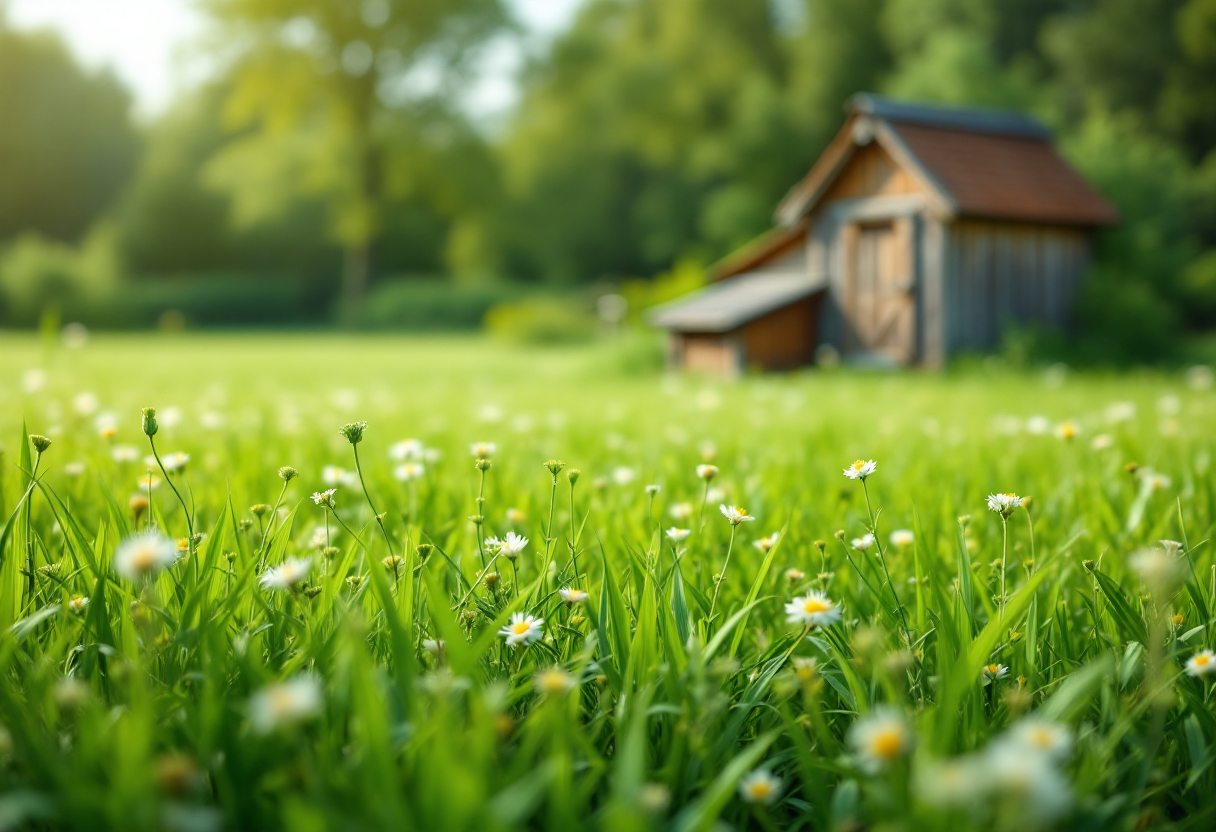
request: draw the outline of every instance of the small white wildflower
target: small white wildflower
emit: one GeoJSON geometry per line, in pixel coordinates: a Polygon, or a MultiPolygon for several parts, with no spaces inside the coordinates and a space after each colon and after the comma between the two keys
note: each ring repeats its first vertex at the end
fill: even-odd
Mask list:
{"type": "Polygon", "coordinates": [[[509,558],[518,555],[525,548],[528,543],[528,538],[517,535],[515,532],[508,532],[502,540],[498,541],[500,551],[509,558]]]}
{"type": "Polygon", "coordinates": [[[278,566],[267,570],[260,579],[260,584],[263,589],[278,590],[294,590],[307,576],[311,567],[311,558],[288,558],[278,566]]]}
{"type": "Polygon", "coordinates": [[[694,512],[694,506],[688,502],[680,502],[672,505],[669,510],[670,516],[674,519],[679,520],[689,518],[694,512]]]}
{"type": "Polygon", "coordinates": [[[905,529],[899,529],[891,532],[889,540],[892,546],[900,548],[911,546],[914,541],[914,534],[911,530],[905,529]]]}
{"type": "Polygon", "coordinates": [[[425,473],[425,467],[422,463],[416,462],[406,462],[394,467],[394,476],[398,481],[405,482],[409,482],[421,478],[425,473]]]}
{"type": "Polygon", "coordinates": [[[795,623],[805,626],[813,626],[826,627],[841,620],[841,611],[838,605],[824,594],[813,591],[804,596],[796,597],[784,605],[788,623],[795,623]]]}
{"type": "Polygon", "coordinates": [[[68,607],[70,611],[78,615],[82,614],[86,611],[89,601],[89,597],[77,594],[72,596],[68,602],[68,607]]]}
{"type": "Polygon", "coordinates": [[[419,440],[411,438],[397,442],[391,445],[388,450],[388,454],[391,459],[398,462],[407,461],[415,461],[423,459],[425,452],[425,448],[422,442],[419,440]]]}
{"type": "Polygon", "coordinates": [[[477,442],[470,445],[470,452],[476,459],[486,459],[494,455],[497,450],[496,444],[491,442],[477,442]]]}
{"type": "Polygon", "coordinates": [[[171,566],[177,561],[179,554],[176,543],[156,530],[152,529],[134,534],[119,544],[114,554],[113,568],[119,575],[130,580],[134,580],[153,575],[165,568],[171,566]]]}
{"type": "Polygon", "coordinates": [[[135,447],[128,445],[116,445],[111,450],[111,457],[115,462],[122,463],[128,463],[135,462],[139,456],[139,452],[135,447]]]}
{"type": "Polygon", "coordinates": [[[446,648],[446,642],[442,639],[423,639],[422,644],[423,648],[429,653],[438,658],[442,657],[446,648]]]}
{"type": "Polygon", "coordinates": [[[1114,446],[1114,438],[1111,434],[1105,433],[1095,435],[1090,444],[1091,450],[1098,451],[1106,450],[1114,446]]]}
{"type": "Polygon", "coordinates": [[[636,472],[632,468],[625,466],[616,466],[611,473],[611,477],[614,483],[619,486],[627,485],[633,482],[636,478],[636,472]]]}
{"type": "Polygon", "coordinates": [[[507,645],[513,647],[521,644],[529,645],[543,638],[543,627],[544,619],[521,613],[515,613],[511,615],[510,623],[503,626],[499,631],[499,635],[504,636],[507,645]]]}
{"type": "Polygon", "coordinates": [[[586,601],[589,597],[588,593],[577,588],[569,587],[559,589],[559,595],[565,603],[570,604],[580,603],[586,601]]]}
{"type": "Polygon", "coordinates": [[[506,519],[508,523],[515,524],[523,524],[526,520],[526,513],[519,509],[513,507],[506,510],[506,519]]]}
{"type": "Polygon", "coordinates": [[[1025,753],[1037,753],[1044,754],[1057,762],[1062,762],[1069,754],[1072,748],[1073,736],[1068,726],[1034,717],[1029,717],[1018,722],[997,741],[1025,753]]]}
{"type": "Polygon", "coordinates": [[[1146,585],[1158,591],[1168,591],[1184,578],[1184,572],[1181,559],[1163,549],[1143,549],[1129,557],[1128,563],[1146,585]]]}
{"type": "Polygon", "coordinates": [[[876,544],[876,540],[873,534],[867,533],[861,537],[852,539],[851,544],[852,548],[860,552],[864,552],[876,544]]]}
{"type": "Polygon", "coordinates": [[[1050,431],[1051,427],[1050,420],[1043,416],[1033,416],[1027,419],[1026,428],[1028,434],[1035,435],[1045,435],[1050,431]]]}
{"type": "Polygon", "coordinates": [[[775,546],[779,536],[779,532],[774,532],[767,537],[763,537],[755,541],[753,545],[763,553],[768,553],[775,546]]]}
{"type": "Polygon", "coordinates": [[[86,467],[83,462],[70,462],[64,465],[64,473],[68,476],[73,477],[77,477],[81,476],[85,473],[86,467]]]}
{"type": "Polygon", "coordinates": [[[795,568],[791,568],[785,571],[785,578],[792,583],[796,583],[801,581],[805,578],[805,574],[802,570],[795,568]]]}
{"type": "Polygon", "coordinates": [[[1211,675],[1216,672],[1216,654],[1210,649],[1205,649],[1192,656],[1186,663],[1186,673],[1191,676],[1197,678],[1211,675]]]}
{"type": "Polygon", "coordinates": [[[689,537],[691,533],[691,529],[684,529],[675,527],[671,527],[664,532],[668,538],[675,543],[678,543],[683,541],[689,537]]]}
{"type": "Polygon", "coordinates": [[[708,481],[713,479],[719,472],[719,468],[717,466],[709,464],[701,464],[696,466],[696,474],[698,478],[708,481]]]}
{"type": "Polygon", "coordinates": [[[884,769],[910,752],[914,743],[914,736],[903,716],[890,708],[878,708],[868,715],[857,719],[848,731],[848,740],[862,768],[874,772],[884,769]]]}
{"type": "Polygon", "coordinates": [[[985,665],[981,670],[982,685],[986,686],[996,681],[1006,678],[1009,672],[1009,667],[997,663],[985,665]]]}
{"type": "Polygon", "coordinates": [[[1074,421],[1065,421],[1058,424],[1054,429],[1054,433],[1056,437],[1064,441],[1070,441],[1076,438],[1080,432],[1080,427],[1074,421]]]}
{"type": "Polygon", "coordinates": [[[749,515],[745,509],[735,506],[728,506],[724,504],[719,506],[721,513],[727,518],[731,525],[736,526],[742,523],[754,521],[756,518],[749,515]]]}
{"type": "Polygon", "coordinates": [[[547,697],[556,697],[563,696],[571,692],[577,685],[577,681],[574,676],[559,667],[554,667],[537,672],[534,677],[534,688],[543,695],[547,697]]]}
{"type": "Polygon", "coordinates": [[[310,497],[316,505],[333,509],[336,504],[335,497],[336,489],[331,488],[321,492],[314,492],[310,497]]]}
{"type": "Polygon", "coordinates": [[[764,770],[754,770],[744,777],[739,784],[739,793],[744,802],[770,805],[776,801],[780,796],[783,785],[781,779],[764,770]]]}
{"type": "Polygon", "coordinates": [[[263,735],[271,733],[279,728],[297,724],[317,716],[323,707],[323,695],[320,680],[310,675],[301,675],[284,682],[268,686],[256,692],[249,700],[248,711],[250,726],[255,733],[263,735]]]}
{"type": "Polygon", "coordinates": [[[1017,508],[1021,507],[1023,500],[1021,497],[1013,493],[997,493],[995,494],[990,494],[987,499],[987,506],[990,510],[999,514],[1004,518],[1009,517],[1017,508]]]}
{"type": "Polygon", "coordinates": [[[860,480],[864,481],[869,476],[875,472],[877,466],[874,460],[863,461],[859,459],[843,470],[844,475],[849,479],[860,480]]]}

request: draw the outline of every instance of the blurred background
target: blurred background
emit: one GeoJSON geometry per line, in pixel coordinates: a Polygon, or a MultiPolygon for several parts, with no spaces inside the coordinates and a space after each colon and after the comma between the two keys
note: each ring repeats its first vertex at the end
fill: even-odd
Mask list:
{"type": "Polygon", "coordinates": [[[1004,350],[1013,356],[1060,355],[1097,363],[1185,360],[1213,352],[1206,334],[1216,317],[1216,0],[240,0],[0,0],[0,327],[15,329],[79,322],[95,329],[267,328],[423,331],[488,329],[508,337],[548,343],[578,340],[702,284],[710,264],[771,226],[772,209],[840,127],[845,99],[862,89],[918,101],[1010,108],[1029,112],[1053,128],[1064,155],[1120,209],[1123,224],[1102,233],[1072,334],[1014,332],[1004,350]]]}

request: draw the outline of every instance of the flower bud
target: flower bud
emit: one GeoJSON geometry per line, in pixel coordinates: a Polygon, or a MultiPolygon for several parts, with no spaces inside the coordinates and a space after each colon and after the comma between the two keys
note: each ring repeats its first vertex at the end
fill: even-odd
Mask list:
{"type": "Polygon", "coordinates": [[[581,473],[580,469],[569,469],[566,474],[571,485],[574,485],[578,480],[581,473]]]}
{"type": "Polygon", "coordinates": [[[266,504],[256,504],[250,507],[250,512],[259,518],[264,516],[271,511],[272,507],[266,504]]]}
{"type": "Polygon", "coordinates": [[[424,561],[430,556],[434,548],[432,544],[423,543],[416,546],[416,552],[421,560],[424,561]]]}
{"type": "Polygon", "coordinates": [[[142,409],[142,429],[145,434],[150,437],[154,436],[158,431],[159,427],[155,417],[157,411],[152,407],[147,407],[142,409]]]}
{"type": "Polygon", "coordinates": [[[822,554],[825,551],[826,545],[825,541],[821,539],[816,539],[813,544],[817,550],[818,549],[822,554]]]}
{"type": "Polygon", "coordinates": [[[47,450],[52,443],[52,440],[44,436],[34,434],[29,436],[29,439],[36,453],[41,454],[47,450]]]}
{"type": "Polygon", "coordinates": [[[367,427],[367,421],[349,423],[341,427],[339,432],[346,438],[351,445],[356,445],[362,441],[364,432],[367,427]]]}
{"type": "Polygon", "coordinates": [[[483,472],[491,468],[493,463],[487,458],[478,458],[475,463],[476,469],[483,472]]]}
{"type": "Polygon", "coordinates": [[[289,482],[300,475],[297,469],[291,466],[284,466],[278,469],[278,476],[286,482],[289,482]]]}
{"type": "Polygon", "coordinates": [[[551,459],[543,463],[543,465],[551,474],[554,478],[565,468],[565,463],[561,461],[551,459]]]}

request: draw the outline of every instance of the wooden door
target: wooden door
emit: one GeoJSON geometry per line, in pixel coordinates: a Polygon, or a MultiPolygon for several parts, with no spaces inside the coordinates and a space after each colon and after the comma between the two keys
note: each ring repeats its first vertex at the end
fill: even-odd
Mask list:
{"type": "Polygon", "coordinates": [[[907,233],[902,223],[885,222],[859,225],[853,235],[851,276],[852,324],[859,351],[874,353],[899,363],[909,363],[915,356],[914,304],[907,233]]]}

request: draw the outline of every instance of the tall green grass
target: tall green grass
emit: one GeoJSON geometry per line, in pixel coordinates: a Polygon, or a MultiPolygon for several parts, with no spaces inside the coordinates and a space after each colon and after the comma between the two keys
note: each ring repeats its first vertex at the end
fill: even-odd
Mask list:
{"type": "Polygon", "coordinates": [[[308,339],[304,337],[110,338],[73,351],[15,338],[0,338],[0,634],[0,828],[161,829],[514,829],[1209,828],[1216,819],[1212,678],[1187,675],[1184,664],[1213,640],[1213,394],[1172,376],[814,374],[736,382],[623,374],[612,345],[543,353],[473,340],[308,339]],[[113,562],[124,541],[151,527],[180,542],[181,558],[150,580],[126,578],[113,562]],[[842,612],[839,623],[808,629],[786,620],[785,604],[815,590],[842,612]],[[178,451],[190,459],[168,473],[154,460],[150,508],[138,510],[151,450],[139,409],[157,407],[156,450],[168,468],[178,451]],[[397,480],[391,446],[412,436],[428,448],[419,479],[397,480]],[[312,559],[307,580],[283,591],[261,586],[269,571],[296,557],[312,559]],[[543,618],[543,639],[514,648],[498,633],[518,613],[543,618]],[[989,493],[1011,491],[1032,499],[1003,522],[985,506],[989,493]],[[485,542],[510,531],[530,539],[514,562],[485,542]],[[1052,754],[1026,745],[1025,729],[1048,726],[1062,742],[1052,754]],[[863,488],[841,470],[858,457],[879,463],[863,488]],[[364,420],[358,475],[343,425],[364,420]],[[732,527],[717,505],[743,505],[757,520],[732,527]],[[1178,552],[1142,558],[1163,539],[1181,542],[1178,552]],[[707,486],[694,469],[708,459],[720,470],[707,486]],[[479,471],[470,445],[495,443],[479,471]],[[334,486],[333,512],[309,497],[334,486]],[[559,589],[582,588],[587,600],[567,604],[559,589]],[[1067,420],[1081,429],[1071,440],[1053,432],[1067,420]],[[678,544],[662,533],[673,526],[692,531],[678,544]],[[878,541],[861,552],[850,543],[870,532],[878,541]],[[134,461],[115,461],[118,446],[136,448],[134,461]],[[895,529],[912,531],[912,543],[892,543],[895,529]],[[1009,670],[985,685],[988,664],[1009,670]],[[52,440],[39,455],[28,434],[52,440]],[[768,552],[753,544],[778,532],[768,552]]]}

